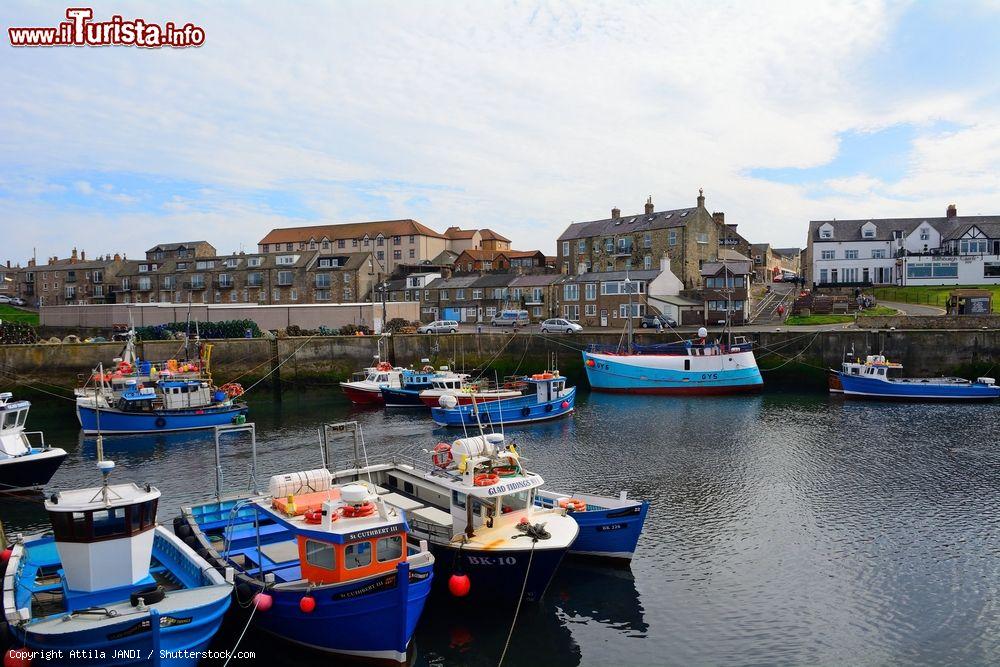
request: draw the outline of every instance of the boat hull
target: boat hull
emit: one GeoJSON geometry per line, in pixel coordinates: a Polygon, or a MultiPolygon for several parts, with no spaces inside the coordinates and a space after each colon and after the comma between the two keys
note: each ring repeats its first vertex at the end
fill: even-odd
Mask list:
{"type": "Polygon", "coordinates": [[[1000,386],[969,382],[943,382],[931,378],[899,381],[889,381],[845,374],[838,373],[844,396],[851,399],[872,400],[923,401],[986,401],[1000,398],[1000,386]]]}
{"type": "Polygon", "coordinates": [[[380,387],[363,387],[357,386],[351,383],[341,383],[341,387],[344,393],[351,402],[358,405],[384,405],[384,400],[380,387]]]}
{"type": "Polygon", "coordinates": [[[427,408],[426,404],[421,400],[419,395],[421,390],[383,387],[381,393],[385,407],[390,408],[427,408]]]}
{"type": "Polygon", "coordinates": [[[567,552],[567,548],[552,548],[536,547],[532,555],[531,549],[482,551],[466,547],[460,549],[456,546],[432,543],[429,548],[434,555],[438,586],[446,588],[448,580],[453,573],[466,574],[470,581],[469,594],[462,599],[471,603],[483,601],[492,605],[503,602],[515,604],[524,586],[524,602],[537,602],[542,598],[567,552]],[[528,577],[525,585],[526,572],[528,577]]]}
{"type": "MultiPolygon", "coordinates": [[[[633,558],[648,510],[648,503],[644,501],[629,501],[625,506],[605,507],[597,504],[603,499],[584,497],[587,502],[587,511],[571,511],[568,515],[575,520],[579,527],[579,533],[568,551],[570,555],[626,562],[633,558]]],[[[542,507],[552,507],[557,505],[559,497],[569,497],[541,491],[536,496],[536,504],[542,507]]],[[[604,499],[609,501],[614,505],[615,499],[604,499]]]]}
{"type": "MultiPolygon", "coordinates": [[[[448,395],[454,396],[458,405],[471,405],[474,399],[477,404],[479,404],[501,400],[507,400],[520,397],[520,392],[511,390],[500,393],[453,393],[448,395]]],[[[439,393],[429,394],[425,392],[421,392],[420,399],[427,407],[432,408],[440,407],[440,397],[445,394],[439,393]]]]}
{"type": "Polygon", "coordinates": [[[619,393],[677,395],[718,395],[753,392],[762,389],[763,381],[752,351],[700,356],[668,355],[620,355],[583,351],[583,357],[585,370],[592,389],[596,391],[619,393]]]}
{"type": "Polygon", "coordinates": [[[0,460],[0,492],[11,492],[37,489],[47,484],[65,459],[67,455],[65,451],[57,448],[46,450],[34,449],[31,454],[14,458],[0,460]]]}
{"type": "Polygon", "coordinates": [[[518,398],[472,405],[460,405],[450,409],[438,407],[432,409],[432,418],[438,425],[455,427],[481,424],[519,424],[546,421],[566,416],[573,412],[575,404],[575,386],[566,390],[557,400],[539,402],[534,394],[518,398]]]}
{"type": "MultiPolygon", "coordinates": [[[[205,429],[234,423],[236,417],[247,414],[248,408],[246,404],[234,404],[219,408],[211,407],[200,410],[160,411],[146,413],[126,412],[114,409],[100,409],[100,434],[166,432],[205,429]]],[[[78,419],[85,434],[98,434],[98,420],[94,408],[78,404],[77,409],[78,419]]]]}

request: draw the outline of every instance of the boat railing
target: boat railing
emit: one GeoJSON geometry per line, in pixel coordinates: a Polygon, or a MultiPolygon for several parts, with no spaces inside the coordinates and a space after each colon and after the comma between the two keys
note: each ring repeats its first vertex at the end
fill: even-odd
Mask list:
{"type": "Polygon", "coordinates": [[[44,434],[42,431],[23,431],[22,434],[24,436],[25,440],[29,447],[34,447],[31,441],[31,436],[38,436],[39,446],[42,449],[46,449],[48,448],[45,443],[44,434]]]}

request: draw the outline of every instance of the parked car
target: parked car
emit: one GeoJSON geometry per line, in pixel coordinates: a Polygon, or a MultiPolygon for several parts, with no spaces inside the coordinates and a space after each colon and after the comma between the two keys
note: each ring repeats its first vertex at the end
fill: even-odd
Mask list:
{"type": "Polygon", "coordinates": [[[10,304],[16,306],[20,306],[22,307],[27,305],[27,302],[23,299],[19,297],[14,297],[10,299],[10,304]]]}
{"type": "Polygon", "coordinates": [[[491,320],[491,326],[510,326],[512,327],[529,325],[530,321],[528,311],[524,310],[504,310],[493,317],[491,320]]]}
{"type": "Polygon", "coordinates": [[[457,333],[459,325],[457,321],[453,320],[436,320],[417,328],[417,332],[422,334],[441,333],[457,333]]]}
{"type": "Polygon", "coordinates": [[[577,323],[561,318],[548,319],[542,322],[540,328],[542,333],[557,332],[564,332],[567,334],[571,334],[582,331],[583,327],[577,323]]]}
{"type": "Polygon", "coordinates": [[[655,328],[660,327],[669,328],[673,328],[677,327],[677,323],[673,318],[659,314],[649,314],[642,317],[640,324],[640,328],[655,328]]]}
{"type": "Polygon", "coordinates": [[[0,295],[0,304],[10,304],[11,302],[11,298],[5,295],[0,295]]]}

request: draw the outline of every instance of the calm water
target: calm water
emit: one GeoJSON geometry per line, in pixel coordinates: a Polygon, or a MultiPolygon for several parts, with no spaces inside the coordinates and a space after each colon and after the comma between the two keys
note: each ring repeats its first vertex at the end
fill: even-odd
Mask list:
{"type": "MultiPolygon", "coordinates": [[[[621,489],[652,502],[645,532],[631,569],[611,569],[576,563],[566,564],[543,604],[523,609],[505,665],[550,665],[997,664],[1000,660],[1000,550],[996,529],[1000,510],[1000,454],[994,436],[1000,423],[1000,406],[924,406],[848,403],[822,395],[770,394],[748,398],[662,399],[582,394],[575,417],[543,426],[510,430],[530,462],[554,488],[616,495],[621,489]]],[[[325,422],[356,418],[364,427],[369,452],[407,450],[415,455],[447,436],[422,415],[353,410],[330,389],[326,396],[286,394],[279,405],[265,393],[252,400],[251,415],[257,425],[261,487],[272,473],[320,467],[316,428],[325,422]]],[[[106,440],[106,452],[120,464],[115,478],[152,482],[164,492],[159,519],[168,524],[180,506],[213,494],[214,452],[210,436],[187,435],[106,440]]],[[[496,665],[511,618],[488,609],[456,611],[445,599],[427,607],[417,639],[416,665],[496,665]]],[[[58,488],[97,484],[93,441],[80,442],[69,403],[35,402],[28,425],[72,452],[50,486],[58,488]]],[[[11,531],[46,527],[39,501],[0,500],[0,516],[11,531]]],[[[315,658],[248,634],[242,647],[277,665],[309,665],[315,658]]],[[[249,461],[247,444],[235,439],[222,447],[228,489],[245,488],[249,461]]],[[[231,647],[238,629],[219,637],[218,647],[231,647]]]]}

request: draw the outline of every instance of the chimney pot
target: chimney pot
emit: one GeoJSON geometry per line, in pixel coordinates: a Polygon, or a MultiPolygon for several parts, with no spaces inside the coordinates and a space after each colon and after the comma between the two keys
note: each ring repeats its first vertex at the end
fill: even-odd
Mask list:
{"type": "Polygon", "coordinates": [[[86,258],[85,251],[81,251],[80,254],[80,259],[81,261],[85,261],[86,258]]]}
{"type": "MultiPolygon", "coordinates": [[[[713,212],[712,216],[715,221],[719,224],[725,224],[725,216],[724,212],[713,212]]],[[[735,227],[735,225],[732,226],[735,227]]]]}
{"type": "Polygon", "coordinates": [[[651,195],[647,199],[645,205],[645,215],[649,215],[653,214],[654,210],[654,204],[653,206],[651,195]]]}
{"type": "Polygon", "coordinates": [[[699,194],[697,200],[697,206],[700,207],[704,207],[705,199],[702,188],[699,188],[699,194]]]}
{"type": "Polygon", "coordinates": [[[946,218],[952,218],[957,217],[957,206],[953,203],[948,205],[946,213],[946,218]]]}
{"type": "Polygon", "coordinates": [[[614,219],[619,219],[620,217],[620,209],[616,207],[611,209],[611,218],[614,219]]]}

